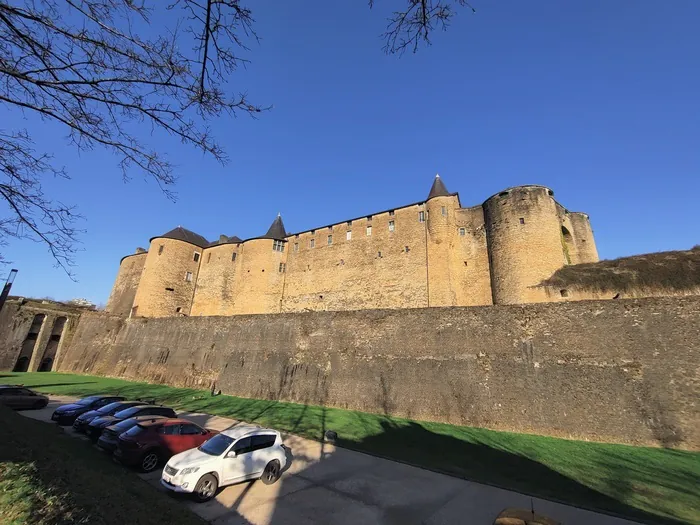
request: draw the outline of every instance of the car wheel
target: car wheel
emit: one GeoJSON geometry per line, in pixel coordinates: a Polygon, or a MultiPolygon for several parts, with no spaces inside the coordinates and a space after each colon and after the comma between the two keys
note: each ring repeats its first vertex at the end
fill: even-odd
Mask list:
{"type": "Polygon", "coordinates": [[[211,474],[205,474],[200,478],[195,487],[193,494],[198,502],[205,502],[211,499],[215,495],[218,488],[218,482],[215,476],[211,474]]]}
{"type": "Polygon", "coordinates": [[[160,461],[159,454],[155,451],[147,451],[142,458],[140,466],[143,472],[151,472],[156,469],[160,461]]]}
{"type": "Polygon", "coordinates": [[[266,466],[260,479],[261,479],[264,484],[269,485],[273,484],[279,479],[281,470],[279,460],[272,460],[266,466]]]}

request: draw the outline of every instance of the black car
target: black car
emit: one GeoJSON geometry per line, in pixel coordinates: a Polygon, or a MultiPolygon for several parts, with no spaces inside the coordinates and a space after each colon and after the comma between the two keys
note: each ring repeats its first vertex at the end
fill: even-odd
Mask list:
{"type": "Polygon", "coordinates": [[[54,412],[51,419],[61,425],[72,425],[76,418],[83,413],[100,408],[111,403],[118,401],[123,401],[125,398],[121,396],[112,396],[97,395],[87,397],[79,400],[74,403],[60,406],[54,412]]]}
{"type": "Polygon", "coordinates": [[[142,416],[138,416],[127,419],[103,429],[102,433],[98,440],[97,445],[105,451],[111,453],[117,448],[118,442],[118,436],[140,423],[154,421],[158,419],[164,419],[164,416],[153,416],[146,415],[142,416]]]}
{"type": "Polygon", "coordinates": [[[145,415],[154,416],[162,416],[170,418],[176,418],[176,413],[172,408],[154,405],[143,405],[141,406],[135,406],[118,412],[111,416],[103,416],[93,419],[89,424],[86,431],[87,434],[93,442],[97,442],[104,428],[118,423],[122,421],[133,417],[145,415]]]}
{"type": "Polygon", "coordinates": [[[98,417],[114,415],[117,412],[136,406],[149,404],[142,401],[119,401],[117,402],[111,403],[97,410],[91,410],[78,416],[73,424],[73,429],[78,432],[85,433],[89,423],[94,419],[98,417]]]}
{"type": "Polygon", "coordinates": [[[20,385],[0,385],[0,404],[16,410],[29,409],[40,409],[46,407],[49,400],[47,396],[35,392],[20,385]]]}

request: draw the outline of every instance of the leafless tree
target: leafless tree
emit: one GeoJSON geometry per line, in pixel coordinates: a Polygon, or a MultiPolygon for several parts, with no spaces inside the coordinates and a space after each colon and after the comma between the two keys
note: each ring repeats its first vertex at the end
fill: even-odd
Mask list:
{"type": "MultiPolygon", "coordinates": [[[[160,153],[148,147],[148,141],[138,133],[144,129],[161,130],[225,163],[227,155],[211,134],[206,122],[213,117],[243,113],[253,116],[266,109],[250,101],[245,92],[232,93],[231,73],[246,63],[247,42],[257,40],[251,11],[238,0],[169,0],[163,3],[145,0],[0,0],[0,108],[21,110],[65,127],[70,142],[81,151],[100,146],[116,154],[124,181],[137,174],[152,178],[170,198],[175,177],[171,163],[160,153]]],[[[47,176],[67,177],[65,170],[54,167],[48,154],[35,152],[31,136],[27,130],[4,130],[0,120],[0,201],[6,204],[5,217],[0,216],[0,244],[11,238],[27,238],[47,244],[55,262],[71,275],[75,243],[79,240],[79,216],[71,206],[55,202],[42,191],[42,180],[47,176]]],[[[451,5],[468,6],[465,0],[407,0],[407,9],[395,12],[385,33],[387,53],[395,53],[410,48],[415,51],[420,43],[430,43],[429,34],[436,28],[445,28],[454,13],[451,5]]]]}
{"type": "MultiPolygon", "coordinates": [[[[388,24],[383,35],[385,42],[383,49],[387,54],[403,54],[407,49],[415,53],[421,44],[431,45],[431,35],[436,29],[445,31],[456,13],[456,8],[466,7],[473,12],[477,10],[466,0],[405,0],[407,4],[405,8],[394,12],[388,20],[388,24]]],[[[369,0],[370,9],[374,6],[375,0],[369,0]]]]}

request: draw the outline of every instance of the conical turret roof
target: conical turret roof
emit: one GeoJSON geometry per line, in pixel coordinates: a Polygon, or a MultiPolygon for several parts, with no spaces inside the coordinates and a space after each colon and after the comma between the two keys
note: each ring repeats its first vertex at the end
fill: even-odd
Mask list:
{"type": "Polygon", "coordinates": [[[440,174],[436,174],[432,187],[427,198],[428,200],[434,197],[443,196],[449,196],[451,195],[439,175],[440,174]]]}
{"type": "Polygon", "coordinates": [[[266,238],[273,239],[282,240],[286,238],[287,234],[280,214],[279,213],[273,222],[267,232],[262,238],[266,238]]]}
{"type": "Polygon", "coordinates": [[[203,248],[209,245],[209,242],[204,237],[182,227],[179,226],[162,235],[153,238],[152,240],[156,238],[165,238],[178,240],[192,244],[199,247],[203,248]]]}

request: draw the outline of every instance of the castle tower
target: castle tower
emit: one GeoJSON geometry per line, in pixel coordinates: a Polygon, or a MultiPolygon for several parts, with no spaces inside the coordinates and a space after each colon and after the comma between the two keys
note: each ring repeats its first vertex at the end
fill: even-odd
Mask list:
{"type": "Polygon", "coordinates": [[[231,315],[235,308],[235,293],[239,286],[242,245],[243,240],[236,236],[221,235],[218,241],[212,242],[208,247],[204,249],[197,279],[191,314],[192,316],[209,315],[231,315]]]}
{"type": "Polygon", "coordinates": [[[244,241],[240,248],[240,254],[241,260],[239,269],[240,275],[236,281],[232,296],[234,304],[233,309],[233,314],[280,313],[286,266],[287,250],[286,231],[281,216],[278,214],[265,235],[244,241]]]}
{"type": "Polygon", "coordinates": [[[162,235],[151,239],[139,285],[135,296],[131,314],[136,316],[153,317],[161,317],[190,314],[196,282],[204,248],[210,243],[202,236],[178,226],[178,227],[162,235]]]}
{"type": "Polygon", "coordinates": [[[146,250],[142,248],[137,248],[134,254],[125,256],[121,259],[119,269],[105,309],[106,312],[127,317],[130,314],[146,260],[147,254],[146,250]]]}
{"type": "Polygon", "coordinates": [[[542,186],[529,185],[511,188],[489,198],[483,203],[491,274],[491,285],[494,304],[514,304],[547,301],[546,292],[536,286],[567,263],[559,211],[551,190],[542,186]]]}

